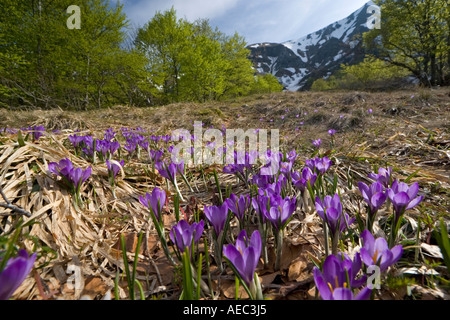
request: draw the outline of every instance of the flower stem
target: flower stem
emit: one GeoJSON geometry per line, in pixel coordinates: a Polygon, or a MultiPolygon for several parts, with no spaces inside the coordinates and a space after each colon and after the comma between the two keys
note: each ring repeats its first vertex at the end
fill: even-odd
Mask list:
{"type": "Polygon", "coordinates": [[[328,227],[326,221],[323,221],[324,240],[325,252],[326,257],[330,256],[329,255],[329,244],[328,227]]]}
{"type": "Polygon", "coordinates": [[[280,270],[281,258],[282,249],[283,243],[283,232],[284,231],[280,230],[276,233],[276,252],[275,271],[276,271],[280,270]]]}

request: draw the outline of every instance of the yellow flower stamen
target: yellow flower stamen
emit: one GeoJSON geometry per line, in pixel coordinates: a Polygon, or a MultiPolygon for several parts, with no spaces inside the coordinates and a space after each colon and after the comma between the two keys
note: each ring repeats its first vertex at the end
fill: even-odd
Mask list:
{"type": "Polygon", "coordinates": [[[374,264],[376,264],[378,260],[378,250],[376,250],[373,257],[372,257],[374,264]]]}
{"type": "Polygon", "coordinates": [[[333,287],[332,287],[331,283],[328,283],[328,285],[332,294],[334,293],[333,287]]]}

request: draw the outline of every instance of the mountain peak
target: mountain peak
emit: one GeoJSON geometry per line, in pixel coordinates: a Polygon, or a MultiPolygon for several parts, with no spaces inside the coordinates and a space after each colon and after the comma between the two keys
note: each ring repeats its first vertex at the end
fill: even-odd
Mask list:
{"type": "Polygon", "coordinates": [[[261,74],[272,73],[288,91],[295,91],[309,89],[315,79],[330,76],[334,71],[338,70],[343,63],[356,64],[363,60],[364,54],[362,47],[362,34],[368,31],[367,22],[372,13],[368,13],[368,7],[375,4],[370,1],[363,6],[345,18],[335,22],[317,31],[297,39],[279,43],[262,43],[254,44],[247,46],[251,51],[250,59],[253,61],[255,69],[261,74]]]}

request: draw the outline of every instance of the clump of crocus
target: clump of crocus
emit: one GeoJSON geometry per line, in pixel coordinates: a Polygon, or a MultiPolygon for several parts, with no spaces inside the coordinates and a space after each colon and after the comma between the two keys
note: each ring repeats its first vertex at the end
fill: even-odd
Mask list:
{"type": "Polygon", "coordinates": [[[165,191],[160,189],[156,186],[151,193],[146,193],[144,197],[140,196],[139,198],[142,205],[143,205],[149,209],[151,214],[155,217],[158,222],[158,223],[162,223],[162,211],[166,201],[166,195],[165,191]]]}
{"type": "Polygon", "coordinates": [[[403,182],[398,182],[397,180],[392,183],[392,187],[387,190],[388,197],[393,205],[394,212],[394,216],[391,229],[390,248],[394,245],[396,241],[398,231],[400,227],[401,219],[405,211],[413,208],[419,204],[423,200],[424,196],[417,196],[419,190],[419,186],[417,182],[409,186],[403,182]]]}
{"type": "Polygon", "coordinates": [[[380,268],[380,272],[386,271],[389,267],[397,262],[401,257],[403,252],[403,248],[401,245],[397,245],[390,249],[389,249],[387,241],[384,238],[380,237],[376,239],[374,237],[368,230],[364,230],[361,234],[361,238],[363,242],[363,246],[360,251],[362,260],[368,267],[374,265],[378,266],[380,268]]]}
{"type": "Polygon", "coordinates": [[[295,187],[296,187],[303,193],[308,187],[308,181],[311,187],[313,187],[317,179],[317,173],[313,173],[309,167],[304,167],[301,173],[297,172],[292,173],[292,181],[295,187]]]}
{"type": "Polygon", "coordinates": [[[225,238],[227,230],[229,223],[230,216],[228,213],[229,210],[226,202],[219,206],[205,206],[204,211],[205,215],[209,222],[212,226],[214,231],[213,239],[214,239],[215,256],[217,265],[220,271],[222,271],[222,248],[225,238]]]}
{"type": "Polygon", "coordinates": [[[260,234],[257,230],[254,231],[250,239],[249,239],[245,230],[242,230],[238,236],[235,245],[230,244],[226,246],[223,246],[223,253],[236,276],[240,278],[242,282],[245,286],[244,287],[252,300],[256,299],[260,300],[263,299],[262,291],[258,276],[256,273],[256,268],[261,255],[261,248],[262,246],[260,234]]]}
{"type": "MultiPolygon", "coordinates": [[[[327,246],[328,242],[328,236],[327,234],[329,229],[331,234],[332,244],[332,254],[337,254],[338,244],[341,233],[349,226],[355,221],[355,218],[350,219],[347,213],[343,213],[343,208],[340,199],[339,195],[336,193],[333,197],[326,195],[323,201],[318,197],[316,197],[315,205],[317,212],[324,222],[323,226],[324,228],[325,242],[327,246]]],[[[328,252],[325,253],[328,255],[328,252]]]]}
{"type": "Polygon", "coordinates": [[[119,161],[111,160],[106,160],[106,164],[107,166],[109,179],[111,186],[115,186],[115,179],[119,171],[123,168],[124,164],[124,160],[119,161]]]}
{"type": "Polygon", "coordinates": [[[331,142],[330,145],[332,149],[334,145],[335,135],[337,131],[334,129],[329,129],[328,131],[328,135],[329,133],[331,140],[331,142]]]}
{"type": "Polygon", "coordinates": [[[245,214],[248,209],[250,206],[250,199],[249,195],[242,195],[238,198],[235,194],[232,193],[228,199],[224,199],[227,204],[229,210],[234,213],[237,218],[239,222],[240,229],[242,230],[244,227],[244,222],[245,214]]]}
{"type": "Polygon", "coordinates": [[[168,163],[165,159],[164,161],[156,162],[154,167],[158,170],[159,174],[165,178],[172,183],[179,196],[181,201],[185,201],[184,200],[180,191],[178,187],[177,180],[177,174],[185,175],[184,174],[184,161],[181,160],[180,163],[176,164],[172,162],[168,163]]]}
{"type": "Polygon", "coordinates": [[[315,267],[313,271],[314,279],[317,288],[323,300],[369,300],[372,291],[367,287],[362,288],[355,297],[352,291],[361,287],[366,281],[366,275],[358,278],[358,274],[362,267],[361,256],[357,253],[352,261],[346,254],[334,255],[329,255],[325,260],[323,264],[322,271],[319,268],[315,267]]]}
{"type": "Polygon", "coordinates": [[[320,138],[316,140],[311,141],[313,142],[312,143],[316,148],[320,148],[321,142],[322,142],[320,138]]]}
{"type": "MultiPolygon", "coordinates": [[[[26,278],[30,272],[33,266],[36,259],[36,253],[34,253],[30,256],[26,250],[22,249],[18,251],[17,256],[13,258],[9,258],[3,270],[0,270],[0,300],[8,300],[20,286],[26,278]]],[[[2,260],[0,257],[0,262],[2,260]]]]}
{"type": "Polygon", "coordinates": [[[309,159],[305,161],[306,166],[310,168],[313,172],[315,171],[323,175],[330,168],[332,164],[332,161],[327,157],[325,157],[321,158],[317,157],[314,159],[309,159]]]}
{"type": "Polygon", "coordinates": [[[258,215],[259,224],[259,230],[262,240],[262,255],[265,268],[268,264],[268,253],[266,244],[266,240],[268,236],[268,232],[270,227],[266,222],[266,217],[268,214],[268,210],[270,210],[270,205],[271,197],[265,194],[264,190],[258,190],[258,195],[252,198],[252,206],[258,215]]]}
{"type": "Polygon", "coordinates": [[[293,184],[296,188],[300,190],[301,195],[303,199],[303,204],[305,211],[309,207],[308,203],[309,201],[307,195],[307,189],[310,193],[311,199],[312,201],[314,198],[313,193],[313,189],[315,184],[318,177],[317,173],[313,172],[309,167],[304,167],[301,173],[295,171],[292,175],[292,180],[293,184]]]}
{"type": "Polygon", "coordinates": [[[80,194],[81,187],[84,182],[90,177],[91,173],[91,168],[89,167],[83,171],[81,168],[74,168],[72,162],[67,158],[66,158],[59,161],[59,163],[53,162],[49,163],[48,167],[50,172],[62,177],[62,182],[75,197],[77,205],[81,203],[80,194]]]}
{"type": "Polygon", "coordinates": [[[275,236],[276,252],[275,271],[280,269],[281,256],[283,243],[284,230],[291,218],[296,208],[296,199],[294,196],[291,200],[289,197],[283,198],[273,193],[270,197],[270,209],[265,211],[266,219],[271,222],[272,228],[275,236]]]}
{"type": "Polygon", "coordinates": [[[204,227],[204,221],[202,220],[198,223],[192,223],[190,226],[189,223],[184,220],[180,220],[177,224],[173,226],[170,232],[170,237],[171,241],[175,244],[179,251],[183,253],[187,248],[191,254],[192,252],[192,245],[197,243],[201,237],[204,227]]]}
{"type": "Polygon", "coordinates": [[[163,208],[166,202],[166,195],[165,191],[155,187],[151,193],[152,194],[146,193],[144,197],[139,196],[140,203],[144,206],[149,209],[150,216],[160,239],[162,247],[166,256],[171,263],[175,264],[175,263],[169,250],[167,242],[165,236],[163,218],[162,220],[163,208]]]}
{"type": "Polygon", "coordinates": [[[29,127],[28,130],[29,131],[31,132],[33,141],[39,141],[39,138],[44,135],[45,130],[44,126],[32,126],[34,127],[29,127]]]}
{"type": "Polygon", "coordinates": [[[367,211],[368,209],[366,227],[369,231],[372,231],[373,224],[375,220],[377,213],[381,206],[386,202],[387,196],[381,183],[377,181],[369,186],[368,186],[363,182],[358,182],[358,187],[364,199],[367,204],[367,211]]]}
{"type": "Polygon", "coordinates": [[[371,173],[367,176],[372,179],[381,183],[385,188],[389,188],[392,184],[394,180],[393,177],[393,171],[392,167],[387,167],[389,168],[379,168],[378,170],[378,174],[372,173],[371,173]]]}

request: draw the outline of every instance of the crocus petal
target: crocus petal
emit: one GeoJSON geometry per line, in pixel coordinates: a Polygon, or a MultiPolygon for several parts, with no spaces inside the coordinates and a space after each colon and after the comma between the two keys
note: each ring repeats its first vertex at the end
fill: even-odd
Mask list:
{"type": "Polygon", "coordinates": [[[376,239],[374,245],[374,251],[379,253],[380,254],[386,250],[389,250],[388,244],[385,238],[380,237],[376,239]]]}
{"type": "MultiPolygon", "coordinates": [[[[387,196],[385,193],[379,192],[372,196],[371,200],[370,198],[370,203],[371,205],[373,210],[376,211],[384,204],[387,198],[387,196]]],[[[372,213],[373,215],[373,212],[372,213]]]]}
{"type": "Polygon", "coordinates": [[[361,233],[361,237],[363,240],[363,247],[367,250],[369,255],[372,257],[375,251],[375,240],[373,235],[366,229],[361,233]]]}
{"type": "Polygon", "coordinates": [[[411,199],[415,198],[419,190],[419,185],[416,181],[416,183],[413,183],[409,188],[407,192],[410,199],[411,199]]]}
{"type": "Polygon", "coordinates": [[[373,255],[371,255],[369,251],[365,248],[361,248],[360,251],[361,258],[362,260],[366,265],[366,266],[370,266],[374,264],[373,259],[372,260],[373,255]]]}
{"type": "Polygon", "coordinates": [[[392,254],[393,254],[391,263],[394,264],[401,258],[403,253],[403,249],[402,245],[396,245],[398,246],[394,246],[391,250],[392,254]]]}
{"type": "Polygon", "coordinates": [[[393,255],[391,251],[390,250],[386,250],[380,254],[381,256],[381,260],[379,265],[380,267],[380,271],[383,272],[387,270],[390,265],[392,265],[393,255]]]}
{"type": "Polygon", "coordinates": [[[245,250],[248,246],[249,240],[246,232],[244,228],[239,234],[236,240],[235,246],[240,252],[244,252],[245,250]]]}
{"type": "Polygon", "coordinates": [[[353,295],[352,291],[348,288],[338,288],[334,290],[333,295],[333,300],[353,300],[353,295]]]}
{"type": "Polygon", "coordinates": [[[30,272],[34,264],[37,255],[35,253],[30,256],[28,254],[25,250],[21,249],[18,253],[18,256],[9,260],[5,268],[0,274],[0,300],[6,300],[10,298],[23,282],[30,272]]]}
{"type": "Polygon", "coordinates": [[[202,235],[204,228],[204,222],[202,219],[200,222],[196,224],[195,229],[195,236],[194,241],[197,242],[198,242],[202,235]]]}
{"type": "Polygon", "coordinates": [[[358,187],[365,201],[369,203],[370,201],[369,191],[369,187],[363,182],[358,182],[358,187]]]}
{"type": "Polygon", "coordinates": [[[260,234],[258,231],[259,230],[255,230],[252,235],[251,238],[250,242],[250,246],[254,248],[255,250],[256,255],[255,256],[257,260],[256,263],[256,265],[259,260],[259,258],[261,254],[262,248],[262,242],[260,234]]]}
{"type": "Polygon", "coordinates": [[[354,299],[355,300],[369,300],[372,292],[372,290],[367,287],[364,287],[357,295],[354,299]]]}
{"type": "Polygon", "coordinates": [[[420,196],[416,198],[411,201],[407,206],[405,210],[408,210],[413,208],[417,205],[423,200],[424,196],[420,196]]]}
{"type": "Polygon", "coordinates": [[[241,274],[242,278],[246,281],[247,285],[251,285],[250,284],[253,280],[256,267],[255,261],[258,261],[259,257],[257,257],[255,250],[256,249],[252,247],[248,247],[244,253],[244,263],[245,263],[243,272],[241,274]]]}
{"type": "Polygon", "coordinates": [[[332,296],[331,289],[323,278],[322,274],[319,269],[316,266],[313,271],[315,284],[323,300],[331,300],[332,296]]]}

